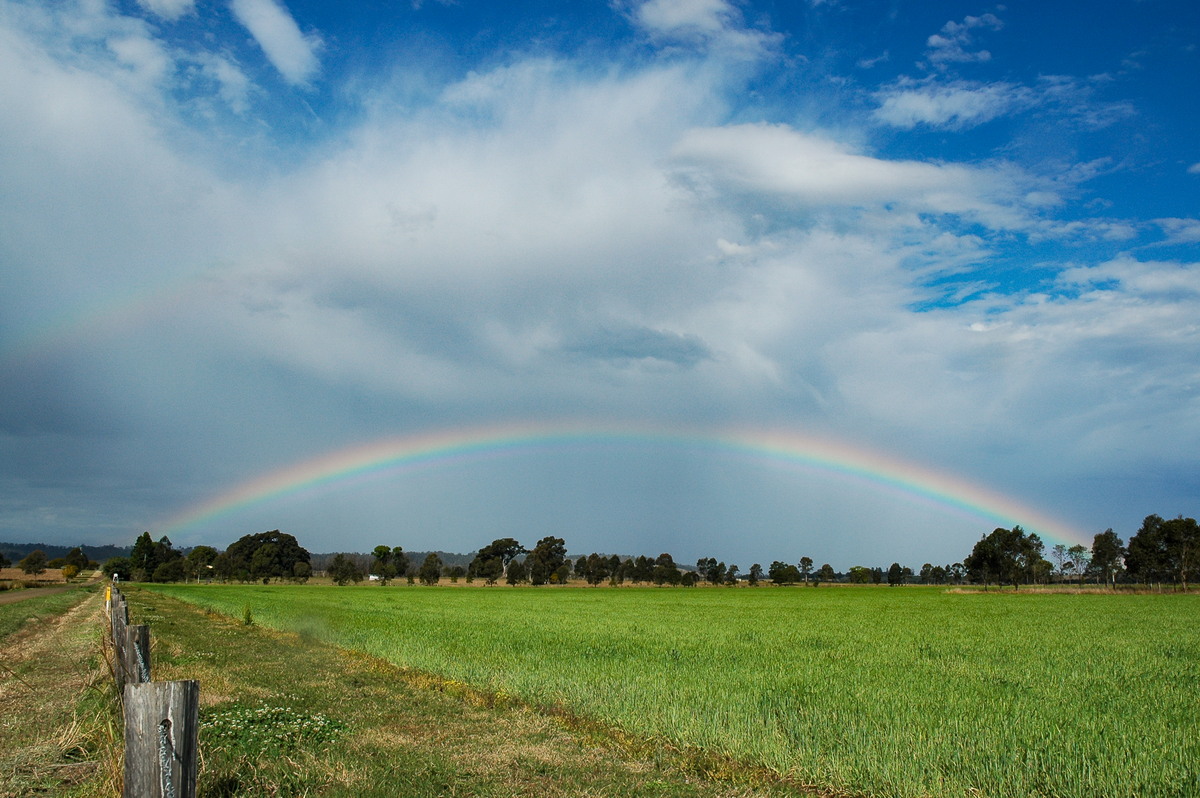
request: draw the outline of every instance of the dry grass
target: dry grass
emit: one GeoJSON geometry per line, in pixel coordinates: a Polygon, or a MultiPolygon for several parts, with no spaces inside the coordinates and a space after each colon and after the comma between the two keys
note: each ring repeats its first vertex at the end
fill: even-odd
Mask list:
{"type": "Polygon", "coordinates": [[[7,638],[0,654],[0,671],[5,676],[0,687],[0,798],[40,794],[71,796],[110,796],[119,792],[120,775],[118,750],[120,734],[115,711],[115,691],[103,649],[104,631],[103,601],[97,594],[81,594],[85,599],[58,617],[34,624],[7,638]]]}

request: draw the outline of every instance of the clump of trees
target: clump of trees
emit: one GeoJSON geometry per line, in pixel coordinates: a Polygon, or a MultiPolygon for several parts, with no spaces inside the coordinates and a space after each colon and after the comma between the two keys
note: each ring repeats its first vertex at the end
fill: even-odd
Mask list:
{"type": "Polygon", "coordinates": [[[1124,555],[1124,567],[1131,577],[1146,584],[1170,582],[1186,589],[1190,580],[1194,581],[1200,577],[1200,528],[1195,519],[1180,516],[1174,519],[1166,520],[1156,514],[1145,518],[1139,530],[1130,540],[1124,555]]]}
{"type": "Polygon", "coordinates": [[[1011,529],[997,528],[978,542],[963,563],[971,580],[986,587],[990,584],[1011,585],[1016,589],[1023,583],[1045,582],[1048,578],[1053,566],[1043,558],[1044,544],[1037,534],[1028,534],[1018,525],[1011,529]]]}

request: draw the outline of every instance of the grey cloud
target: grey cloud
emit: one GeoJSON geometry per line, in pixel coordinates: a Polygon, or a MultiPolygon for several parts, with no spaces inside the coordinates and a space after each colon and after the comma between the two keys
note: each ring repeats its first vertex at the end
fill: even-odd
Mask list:
{"type": "Polygon", "coordinates": [[[563,346],[563,351],[579,357],[620,362],[643,360],[656,360],[686,368],[692,368],[702,361],[711,359],[713,354],[709,347],[696,336],[642,327],[631,326],[620,328],[602,328],[576,338],[563,346]]]}

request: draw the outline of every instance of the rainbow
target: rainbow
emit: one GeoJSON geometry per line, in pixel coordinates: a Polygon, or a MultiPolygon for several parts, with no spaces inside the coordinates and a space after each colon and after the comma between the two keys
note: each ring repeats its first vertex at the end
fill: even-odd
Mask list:
{"type": "Polygon", "coordinates": [[[1090,544],[1090,538],[1080,530],[1016,500],[967,481],[875,451],[864,450],[839,441],[785,431],[734,429],[719,431],[628,425],[526,424],[447,431],[384,439],[338,450],[256,477],[179,513],[159,526],[172,535],[283,497],[400,470],[451,466],[462,461],[511,456],[530,451],[559,451],[598,446],[618,447],[655,446],[741,456],[838,476],[920,502],[926,502],[1001,526],[1022,525],[1026,530],[1058,542],[1090,544]]]}

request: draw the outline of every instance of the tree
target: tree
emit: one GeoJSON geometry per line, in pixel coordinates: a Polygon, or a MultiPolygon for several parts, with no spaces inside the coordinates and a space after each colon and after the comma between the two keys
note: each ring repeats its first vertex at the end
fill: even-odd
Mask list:
{"type": "Polygon", "coordinates": [[[42,573],[46,570],[47,564],[47,556],[43,550],[39,549],[35,549],[23,558],[18,564],[18,568],[28,575],[37,575],[42,573]]]}
{"type": "MultiPolygon", "coordinates": [[[[228,547],[226,554],[230,560],[226,566],[231,576],[243,581],[261,581],[265,584],[272,579],[292,578],[295,573],[295,563],[300,562],[311,564],[310,552],[299,545],[295,537],[276,529],[267,532],[245,535],[228,547]]],[[[359,573],[361,582],[361,570],[355,565],[355,570],[359,573]]]]}
{"type": "Polygon", "coordinates": [[[426,557],[419,569],[418,576],[423,585],[433,586],[438,584],[441,575],[442,561],[436,552],[430,552],[426,557]]]}
{"type": "Polygon", "coordinates": [[[1167,561],[1176,582],[1186,590],[1189,578],[1197,568],[1197,561],[1200,554],[1200,528],[1195,519],[1180,516],[1163,523],[1163,530],[1166,543],[1167,561]]]}
{"type": "Polygon", "coordinates": [[[525,563],[528,569],[530,581],[533,585],[542,585],[552,581],[562,581],[558,571],[566,562],[566,554],[565,541],[561,538],[548,536],[540,539],[531,553],[526,558],[525,563]]]}
{"type": "Polygon", "coordinates": [[[1116,574],[1120,571],[1125,551],[1123,540],[1110,528],[1104,532],[1096,534],[1093,541],[1091,566],[1093,573],[1099,578],[1101,582],[1115,589],[1116,574]]]}
{"type": "Polygon", "coordinates": [[[1078,576],[1080,585],[1082,586],[1084,578],[1089,568],[1091,559],[1091,554],[1087,547],[1081,544],[1077,544],[1070,547],[1067,551],[1068,558],[1071,568],[1078,576]]]}
{"type": "Polygon", "coordinates": [[[730,564],[725,571],[725,584],[731,586],[736,586],[738,579],[738,573],[739,567],[735,564],[730,564]]]}
{"type": "Polygon", "coordinates": [[[10,562],[6,555],[2,552],[0,552],[0,568],[5,568],[9,566],[10,562]]]}
{"type": "Polygon", "coordinates": [[[65,580],[69,581],[79,573],[78,567],[71,563],[67,563],[62,568],[62,575],[65,580]]]}
{"type": "Polygon", "coordinates": [[[512,538],[504,538],[495,540],[478,551],[468,567],[468,576],[472,578],[483,578],[489,585],[493,584],[504,575],[511,562],[526,551],[519,542],[512,538]]]}
{"type": "Polygon", "coordinates": [[[115,574],[120,581],[129,581],[131,572],[131,567],[129,559],[124,557],[113,557],[106,561],[102,566],[101,570],[105,577],[111,580],[115,574]]]}
{"type": "Polygon", "coordinates": [[[69,551],[65,558],[66,564],[75,566],[77,573],[87,569],[89,564],[89,559],[83,551],[81,547],[75,547],[69,551]]]}
{"type": "Polygon", "coordinates": [[[629,570],[629,576],[631,581],[635,584],[639,584],[652,581],[653,575],[654,561],[643,555],[639,555],[633,560],[629,570]]]}
{"type": "Polygon", "coordinates": [[[393,555],[393,551],[391,547],[384,545],[379,545],[374,548],[373,553],[372,572],[379,578],[380,586],[386,586],[389,580],[396,575],[395,567],[392,562],[393,555]]]}
{"type": "Polygon", "coordinates": [[[395,576],[399,577],[407,575],[410,567],[409,559],[402,547],[397,546],[392,549],[391,562],[395,576]]]}
{"type": "Polygon", "coordinates": [[[153,571],[157,563],[154,562],[154,544],[148,531],[144,531],[136,540],[129,557],[132,579],[138,581],[145,581],[153,571]]]}
{"type": "Polygon", "coordinates": [[[801,577],[799,569],[795,566],[781,561],[773,561],[768,570],[768,576],[775,585],[790,585],[800,581],[801,577]]]}
{"type": "Polygon", "coordinates": [[[748,584],[752,587],[756,587],[761,580],[763,575],[762,566],[758,563],[753,563],[748,574],[748,584]]]}
{"type": "Polygon", "coordinates": [[[1039,573],[1045,573],[1048,567],[1041,555],[1045,546],[1036,534],[1027,535],[1019,525],[1010,530],[998,528],[977,542],[971,553],[963,562],[969,577],[974,581],[985,585],[994,580],[1000,585],[1011,584],[1016,590],[1020,583],[1033,581],[1039,573]]]}
{"type": "Polygon", "coordinates": [[[609,578],[611,574],[611,564],[609,558],[593,553],[585,558],[581,556],[582,569],[576,566],[576,574],[581,577],[590,585],[598,585],[609,578]]]}
{"type": "Polygon", "coordinates": [[[160,583],[185,581],[187,577],[186,562],[181,555],[167,560],[158,564],[151,576],[151,581],[160,583]]]}
{"type": "Polygon", "coordinates": [[[826,563],[821,566],[817,571],[815,575],[816,580],[818,583],[821,581],[831,582],[836,580],[836,573],[830,564],[826,563]]]}
{"type": "Polygon", "coordinates": [[[725,580],[726,568],[724,562],[719,562],[713,557],[707,558],[700,558],[697,562],[697,566],[696,573],[710,584],[720,584],[725,580]]]}
{"type": "Polygon", "coordinates": [[[202,577],[207,578],[219,553],[215,548],[205,545],[200,545],[192,549],[185,558],[185,568],[188,577],[195,579],[199,581],[202,577]]]}
{"type": "Polygon", "coordinates": [[[1069,557],[1066,545],[1061,543],[1053,546],[1051,550],[1051,555],[1058,567],[1058,571],[1061,575],[1065,575],[1069,567],[1069,557]]]}
{"type": "Polygon", "coordinates": [[[805,556],[800,559],[798,564],[800,572],[803,576],[805,584],[807,585],[809,581],[809,577],[812,571],[814,564],[812,558],[805,556]]]}
{"type": "Polygon", "coordinates": [[[655,584],[660,585],[666,584],[679,585],[682,580],[682,574],[669,553],[661,553],[654,561],[652,572],[652,578],[655,584]]]}
{"type": "Polygon", "coordinates": [[[514,560],[509,564],[507,569],[506,580],[508,584],[514,586],[527,581],[527,570],[523,562],[519,560],[514,560]]]}
{"type": "Polygon", "coordinates": [[[871,582],[873,577],[872,570],[868,567],[856,565],[851,567],[848,572],[848,579],[851,584],[867,584],[871,582]]]}
{"type": "Polygon", "coordinates": [[[887,574],[888,586],[895,586],[904,584],[903,568],[897,562],[893,562],[889,568],[887,574]]]}
{"type": "Polygon", "coordinates": [[[362,581],[363,575],[361,571],[351,558],[342,553],[336,554],[328,567],[328,574],[334,583],[339,586],[343,586],[352,581],[357,584],[362,581]]]}
{"type": "Polygon", "coordinates": [[[296,561],[293,566],[292,581],[303,584],[312,576],[312,568],[310,562],[300,561],[296,561]]]}
{"type": "Polygon", "coordinates": [[[1139,531],[1130,539],[1125,558],[1125,567],[1129,574],[1146,583],[1172,581],[1185,587],[1196,570],[1197,553],[1200,548],[1200,529],[1194,519],[1181,517],[1166,521],[1158,515],[1146,516],[1139,531]]]}
{"type": "Polygon", "coordinates": [[[1125,565],[1129,574],[1140,581],[1148,584],[1170,578],[1166,541],[1163,529],[1164,521],[1160,516],[1153,514],[1144,518],[1141,528],[1130,538],[1125,559],[1125,565]]]}

